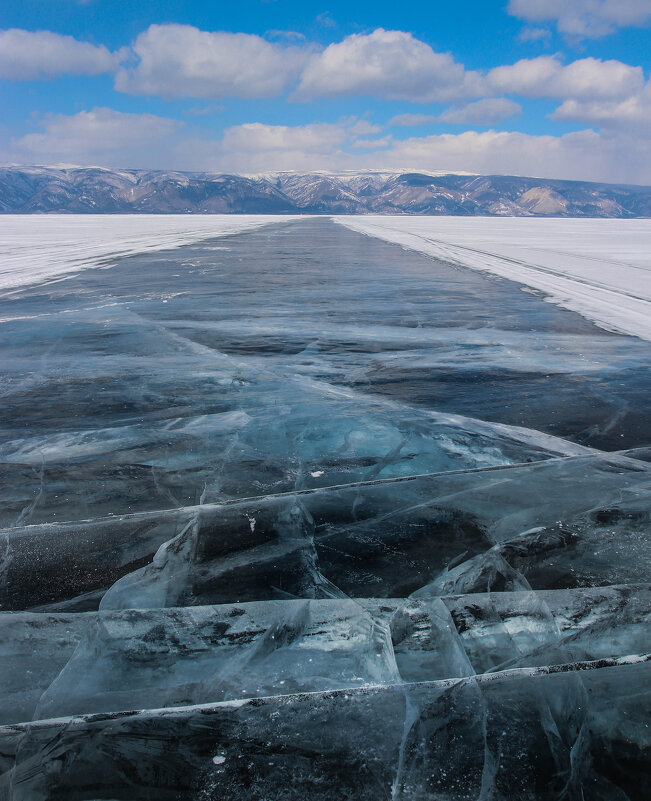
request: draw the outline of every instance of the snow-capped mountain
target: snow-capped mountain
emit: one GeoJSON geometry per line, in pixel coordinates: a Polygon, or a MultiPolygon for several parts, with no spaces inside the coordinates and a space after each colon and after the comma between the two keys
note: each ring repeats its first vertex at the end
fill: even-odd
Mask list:
{"type": "Polygon", "coordinates": [[[314,172],[310,173],[284,172],[244,175],[133,170],[112,170],[96,167],[34,167],[10,166],[0,168],[0,213],[283,213],[384,214],[601,217],[623,218],[651,216],[651,187],[634,186],[509,176],[407,171],[314,172]]]}

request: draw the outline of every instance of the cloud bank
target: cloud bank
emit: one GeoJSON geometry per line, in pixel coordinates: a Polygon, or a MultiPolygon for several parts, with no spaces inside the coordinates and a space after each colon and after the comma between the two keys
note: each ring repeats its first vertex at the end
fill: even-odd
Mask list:
{"type": "Polygon", "coordinates": [[[457,134],[437,134],[396,139],[389,135],[377,137],[377,127],[363,120],[345,119],[337,123],[319,123],[291,126],[250,123],[228,127],[222,136],[214,139],[188,136],[176,120],[147,114],[126,114],[102,107],[72,115],[48,115],[41,120],[43,132],[30,134],[12,142],[11,160],[26,163],[86,163],[112,167],[163,167],[167,169],[250,173],[280,170],[345,169],[411,169],[465,171],[481,173],[525,175],[623,183],[651,184],[651,141],[621,130],[599,132],[588,129],[557,136],[539,136],[512,131],[467,131],[457,134]]]}

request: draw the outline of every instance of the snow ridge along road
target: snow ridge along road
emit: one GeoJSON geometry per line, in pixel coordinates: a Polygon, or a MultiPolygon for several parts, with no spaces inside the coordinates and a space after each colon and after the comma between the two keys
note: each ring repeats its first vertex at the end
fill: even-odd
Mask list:
{"type": "Polygon", "coordinates": [[[544,292],[551,302],[580,314],[603,328],[651,340],[651,220],[617,220],[427,217],[359,216],[336,216],[334,220],[350,229],[430,255],[445,261],[488,272],[544,292]]]}

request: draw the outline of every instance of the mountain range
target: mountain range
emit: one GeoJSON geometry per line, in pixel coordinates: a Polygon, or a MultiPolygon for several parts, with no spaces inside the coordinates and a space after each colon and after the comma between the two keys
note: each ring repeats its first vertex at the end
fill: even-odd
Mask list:
{"type": "Polygon", "coordinates": [[[651,187],[510,176],[418,171],[282,172],[246,175],[135,170],[114,170],[97,167],[37,167],[9,166],[0,168],[0,213],[240,213],[387,214],[636,218],[651,216],[651,187]]]}

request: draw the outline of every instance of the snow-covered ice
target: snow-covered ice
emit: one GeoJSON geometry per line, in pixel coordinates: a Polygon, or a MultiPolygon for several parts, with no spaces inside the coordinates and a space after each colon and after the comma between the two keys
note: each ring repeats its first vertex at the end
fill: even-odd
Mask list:
{"type": "Polygon", "coordinates": [[[112,260],[138,253],[162,250],[198,241],[244,231],[289,218],[280,216],[248,215],[144,215],[0,215],[0,292],[27,284],[31,284],[105,264],[112,260]]]}
{"type": "Polygon", "coordinates": [[[490,272],[543,292],[556,304],[579,313],[605,328],[651,340],[651,220],[540,219],[427,216],[341,216],[333,219],[351,229],[422,252],[452,263],[490,272]]]}

